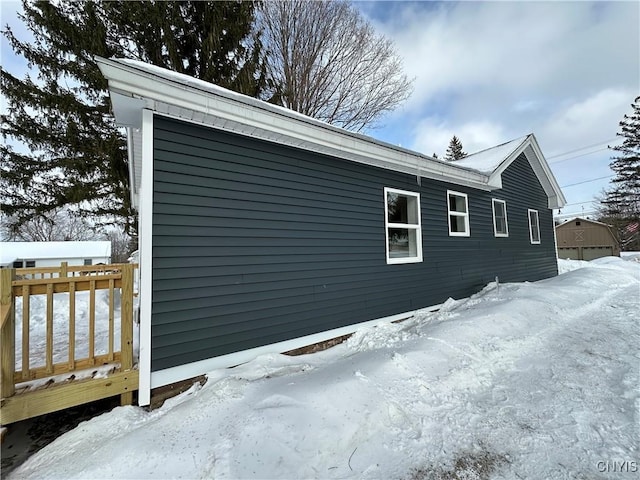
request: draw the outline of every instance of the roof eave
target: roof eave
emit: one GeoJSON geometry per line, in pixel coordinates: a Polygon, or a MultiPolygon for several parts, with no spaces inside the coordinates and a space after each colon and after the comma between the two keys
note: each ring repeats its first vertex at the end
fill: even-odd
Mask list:
{"type": "MultiPolygon", "coordinates": [[[[112,105],[117,123],[132,129],[140,128],[143,109],[147,108],[159,113],[180,118],[216,128],[271,141],[275,138],[282,143],[292,146],[422,177],[442,180],[490,191],[487,175],[431,159],[426,156],[335,127],[312,119],[302,120],[299,115],[288,115],[280,109],[272,109],[267,105],[258,107],[255,101],[240,101],[237,96],[230,97],[214,92],[199,91],[193,86],[180,85],[176,82],[120,62],[96,57],[101,72],[108,80],[112,98],[112,105]]],[[[141,160],[134,157],[134,162],[141,160]]]]}

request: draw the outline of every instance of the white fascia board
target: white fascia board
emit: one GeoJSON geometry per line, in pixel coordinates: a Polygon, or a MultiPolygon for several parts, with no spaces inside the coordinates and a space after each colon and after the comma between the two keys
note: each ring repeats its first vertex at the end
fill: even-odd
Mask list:
{"type": "Polygon", "coordinates": [[[548,198],[548,209],[561,208],[566,202],[562,192],[543,155],[534,135],[530,134],[524,142],[507,157],[501,164],[490,176],[488,184],[494,188],[502,188],[502,174],[520,154],[524,152],[533,170],[540,182],[548,198]]]}
{"type": "Polygon", "coordinates": [[[153,112],[145,109],[142,113],[141,131],[142,135],[142,182],[140,190],[141,199],[139,222],[139,267],[140,271],[139,304],[140,321],[139,326],[139,405],[148,405],[150,401],[151,381],[151,319],[153,270],[152,261],[153,217],[153,112]]]}
{"type": "Polygon", "coordinates": [[[547,194],[549,198],[549,208],[562,208],[566,203],[566,199],[542,152],[534,135],[532,133],[530,145],[538,162],[538,167],[548,183],[548,187],[547,194]]]}
{"type": "MultiPolygon", "coordinates": [[[[103,74],[109,81],[109,86],[111,93],[144,101],[145,108],[160,112],[163,104],[184,109],[192,113],[178,117],[202,124],[271,141],[275,140],[281,143],[387,169],[487,190],[488,176],[471,170],[457,167],[425,157],[413,152],[347,132],[311,119],[306,121],[298,116],[291,116],[255,105],[251,102],[244,103],[235,98],[228,98],[220,94],[200,91],[192,86],[187,86],[114,61],[99,59],[98,63],[103,74]]],[[[131,109],[134,103],[114,102],[114,108],[131,109]]],[[[129,118],[123,113],[121,117],[129,118]]]]}
{"type": "Polygon", "coordinates": [[[132,128],[127,128],[127,146],[128,168],[129,179],[130,199],[133,208],[138,209],[138,194],[137,196],[138,188],[137,180],[135,177],[134,163],[135,163],[134,149],[133,130],[132,128]]]}

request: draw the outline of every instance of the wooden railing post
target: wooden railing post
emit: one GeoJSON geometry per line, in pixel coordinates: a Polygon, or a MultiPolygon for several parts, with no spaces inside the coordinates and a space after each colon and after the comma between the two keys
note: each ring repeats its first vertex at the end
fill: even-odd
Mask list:
{"type": "MultiPolygon", "coordinates": [[[[122,264],[121,295],[121,370],[125,372],[133,369],[133,289],[134,269],[132,264],[122,264]]],[[[131,391],[121,394],[121,405],[131,405],[133,401],[133,393],[131,391]]]]}
{"type": "Polygon", "coordinates": [[[15,392],[14,373],[15,375],[15,307],[13,299],[12,283],[15,278],[15,269],[0,269],[0,302],[2,314],[0,320],[1,324],[0,335],[0,344],[1,348],[0,359],[1,366],[0,385],[0,397],[3,398],[13,396],[15,392]]]}
{"type": "Polygon", "coordinates": [[[67,277],[68,275],[68,262],[61,262],[61,264],[59,276],[62,278],[67,277]]]}

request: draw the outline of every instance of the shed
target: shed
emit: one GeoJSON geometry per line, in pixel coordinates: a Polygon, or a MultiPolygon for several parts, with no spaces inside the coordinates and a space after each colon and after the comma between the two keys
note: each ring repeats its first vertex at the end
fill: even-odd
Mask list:
{"type": "Polygon", "coordinates": [[[150,402],[150,389],[250,360],[261,353],[286,351],[349,333],[362,325],[410,317],[414,311],[470,295],[498,277],[502,281],[534,281],[558,274],[552,212],[566,202],[532,133],[451,164],[361,135],[187,76],[135,61],[96,59],[107,81],[117,124],[127,127],[133,203],[139,211],[140,295],[140,405],[150,402]]]}
{"type": "Polygon", "coordinates": [[[53,241],[51,242],[0,242],[0,264],[1,268],[11,267],[15,268],[32,267],[50,267],[59,266],[63,262],[67,262],[69,266],[80,265],[94,265],[99,263],[108,264],[111,260],[111,242],[107,241],[53,241]]]}
{"type": "Polygon", "coordinates": [[[580,260],[591,260],[607,256],[620,256],[620,252],[619,243],[614,235],[612,226],[596,221],[578,217],[556,226],[556,232],[558,251],[558,258],[580,260]]]}

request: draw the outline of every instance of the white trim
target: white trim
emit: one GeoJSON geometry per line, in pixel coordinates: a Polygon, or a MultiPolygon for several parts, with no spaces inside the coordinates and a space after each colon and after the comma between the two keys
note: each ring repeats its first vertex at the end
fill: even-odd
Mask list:
{"type": "Polygon", "coordinates": [[[528,221],[529,225],[530,243],[533,244],[541,244],[541,237],[539,223],[539,214],[538,210],[528,209],[528,221]],[[536,222],[535,226],[537,231],[538,240],[534,241],[533,235],[533,231],[532,227],[533,225],[531,221],[531,214],[533,211],[535,214],[536,222]]]}
{"type": "Polygon", "coordinates": [[[556,226],[555,223],[555,216],[552,211],[552,224],[554,228],[553,227],[554,246],[556,253],[556,258],[559,258],[559,254],[557,236],[557,227],[560,225],[556,226]]]}
{"type": "Polygon", "coordinates": [[[135,113],[140,110],[139,101],[145,101],[146,108],[184,120],[302,149],[331,155],[347,160],[414,175],[417,169],[422,177],[469,186],[483,190],[489,190],[488,175],[443,161],[356,133],[347,131],[287,109],[245,96],[193,78],[141,63],[95,57],[96,61],[103,75],[108,79],[110,93],[131,97],[131,103],[119,102],[113,106],[120,110],[115,116],[135,126],[135,113]]]}
{"type": "Polygon", "coordinates": [[[140,264],[139,306],[140,310],[139,367],[139,388],[138,401],[139,405],[146,405],[150,404],[151,378],[151,319],[152,297],[152,257],[153,199],[153,111],[145,109],[142,113],[142,174],[140,192],[139,238],[140,250],[139,260],[140,264]]]}
{"type": "Polygon", "coordinates": [[[388,187],[384,187],[384,207],[385,229],[385,242],[386,264],[396,264],[419,263],[423,261],[423,255],[421,230],[421,215],[420,194],[416,192],[412,192],[388,187]],[[417,224],[388,223],[388,201],[387,197],[389,193],[393,193],[407,197],[412,197],[416,199],[417,219],[417,224]],[[394,228],[412,230],[415,232],[416,252],[416,256],[408,257],[390,257],[389,246],[389,228],[394,228]]]}
{"type": "Polygon", "coordinates": [[[493,216],[494,234],[495,237],[500,237],[504,238],[509,237],[509,230],[508,225],[507,212],[506,201],[496,198],[492,198],[492,212],[493,216]],[[497,228],[495,210],[494,202],[502,204],[504,208],[504,213],[506,233],[498,233],[497,228]]]}
{"type": "Polygon", "coordinates": [[[470,215],[469,208],[468,195],[464,193],[450,190],[447,190],[446,202],[447,206],[447,216],[448,224],[449,236],[466,237],[470,237],[470,215]],[[457,196],[464,197],[465,202],[465,206],[466,212],[451,211],[450,207],[450,203],[449,198],[452,195],[457,196]],[[464,218],[465,226],[465,232],[452,232],[451,223],[451,215],[464,218]]]}
{"type": "MultiPolygon", "coordinates": [[[[403,320],[411,317],[418,311],[416,310],[351,325],[285,341],[207,359],[158,371],[151,374],[151,388],[155,388],[202,375],[217,369],[232,367],[252,360],[260,355],[274,353],[281,353],[328,340],[352,333],[361,328],[403,320]]],[[[439,309],[443,304],[439,304],[419,310],[423,311],[430,311],[439,309]]]]}

